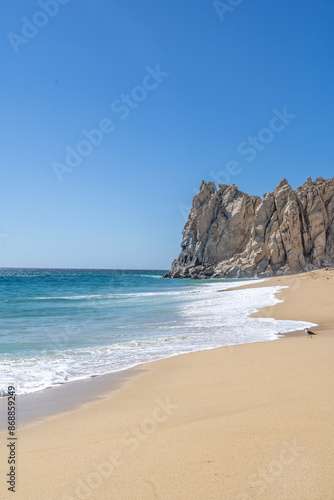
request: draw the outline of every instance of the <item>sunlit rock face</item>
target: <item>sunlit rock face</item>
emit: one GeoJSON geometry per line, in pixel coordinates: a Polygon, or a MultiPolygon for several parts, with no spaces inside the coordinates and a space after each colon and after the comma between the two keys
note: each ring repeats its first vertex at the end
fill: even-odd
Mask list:
{"type": "Polygon", "coordinates": [[[310,270],[334,264],[334,180],[319,177],[313,183],[311,177],[294,192],[285,178],[280,182],[273,192],[265,194],[263,198],[248,195],[242,192],[234,185],[219,185],[219,189],[211,182],[202,182],[199,193],[195,195],[188,219],[183,230],[182,249],[178,259],[173,261],[171,269],[165,276],[171,278],[265,277],[289,274],[310,270]]]}

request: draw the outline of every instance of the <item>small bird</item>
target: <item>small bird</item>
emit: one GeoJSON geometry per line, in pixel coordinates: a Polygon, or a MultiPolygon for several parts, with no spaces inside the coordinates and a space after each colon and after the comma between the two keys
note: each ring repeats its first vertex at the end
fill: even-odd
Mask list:
{"type": "Polygon", "coordinates": [[[317,335],[315,334],[317,333],[313,332],[307,328],[305,329],[305,333],[307,333],[310,339],[311,338],[313,337],[311,336],[317,335]]]}

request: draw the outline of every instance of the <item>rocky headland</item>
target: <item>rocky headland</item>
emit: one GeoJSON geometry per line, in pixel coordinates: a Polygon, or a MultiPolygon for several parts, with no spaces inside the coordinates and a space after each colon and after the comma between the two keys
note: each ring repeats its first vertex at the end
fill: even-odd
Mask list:
{"type": "Polygon", "coordinates": [[[297,273],[334,265],[334,178],[325,180],[319,176],[313,183],[311,177],[294,191],[286,179],[282,180],[272,193],[264,194],[263,199],[242,192],[234,185],[219,185],[218,191],[213,182],[202,182],[199,193],[194,196],[191,210],[183,230],[182,249],[178,259],[174,260],[170,270],[164,277],[169,278],[203,278],[266,277],[297,273]]]}

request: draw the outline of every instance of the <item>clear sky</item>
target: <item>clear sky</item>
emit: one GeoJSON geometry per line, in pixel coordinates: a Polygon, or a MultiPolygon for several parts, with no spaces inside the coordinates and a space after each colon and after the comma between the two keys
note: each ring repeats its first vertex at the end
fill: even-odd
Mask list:
{"type": "Polygon", "coordinates": [[[1,0],[1,58],[0,88],[1,94],[1,126],[0,267],[58,267],[167,269],[180,250],[181,233],[192,198],[202,180],[236,184],[243,191],[261,196],[275,187],[282,177],[286,177],[294,189],[309,177],[333,177],[333,101],[334,5],[333,0],[230,0],[222,1],[92,0],[1,0]]]}

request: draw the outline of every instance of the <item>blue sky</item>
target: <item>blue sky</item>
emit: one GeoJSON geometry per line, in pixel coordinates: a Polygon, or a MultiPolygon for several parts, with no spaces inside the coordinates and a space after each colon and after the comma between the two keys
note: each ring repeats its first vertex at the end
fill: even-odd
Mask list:
{"type": "Polygon", "coordinates": [[[334,108],[333,93],[334,5],[331,0],[276,0],[209,2],[200,1],[70,0],[3,0],[0,7],[1,21],[1,136],[0,267],[54,267],[167,269],[179,253],[184,217],[202,180],[236,184],[243,191],[261,196],[275,187],[282,177],[286,177],[294,189],[309,177],[333,177],[332,140],[334,108]],[[68,151],[77,151],[76,158],[66,158],[68,151]],[[90,133],[99,127],[104,131],[90,133]]]}

